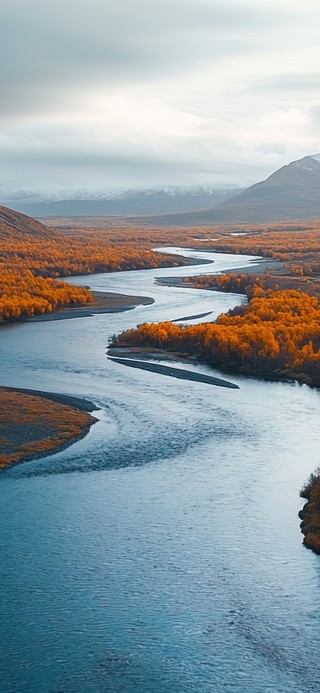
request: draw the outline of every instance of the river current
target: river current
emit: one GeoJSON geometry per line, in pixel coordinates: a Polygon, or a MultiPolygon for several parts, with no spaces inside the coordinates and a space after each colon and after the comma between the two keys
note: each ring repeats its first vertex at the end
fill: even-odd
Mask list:
{"type": "MultiPolygon", "coordinates": [[[[299,693],[320,692],[320,559],[303,547],[297,514],[302,504],[298,490],[318,464],[320,392],[298,384],[262,382],[253,378],[229,377],[240,389],[226,389],[195,382],[180,381],[120,365],[106,358],[106,346],[111,335],[145,321],[172,319],[211,312],[205,321],[239,303],[238,295],[165,286],[155,283],[155,278],[216,272],[249,264],[249,257],[189,251],[189,255],[215,260],[211,265],[94,275],[68,279],[98,290],[152,296],[156,302],[127,312],[64,320],[7,325],[0,329],[0,384],[87,396],[99,406],[98,421],[86,438],[54,456],[12,467],[0,475],[1,532],[0,693],[299,693]]],[[[204,366],[193,366],[189,369],[213,373],[204,366]]]]}

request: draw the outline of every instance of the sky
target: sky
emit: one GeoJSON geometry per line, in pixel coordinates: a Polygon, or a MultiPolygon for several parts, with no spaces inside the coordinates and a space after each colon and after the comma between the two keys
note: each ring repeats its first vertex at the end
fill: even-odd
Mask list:
{"type": "Polygon", "coordinates": [[[0,17],[0,195],[25,190],[49,194],[65,190],[106,190],[177,185],[222,187],[230,185],[246,186],[263,179],[281,166],[306,155],[320,152],[320,0],[133,0],[57,0],[47,3],[42,0],[1,0],[0,17]]]}

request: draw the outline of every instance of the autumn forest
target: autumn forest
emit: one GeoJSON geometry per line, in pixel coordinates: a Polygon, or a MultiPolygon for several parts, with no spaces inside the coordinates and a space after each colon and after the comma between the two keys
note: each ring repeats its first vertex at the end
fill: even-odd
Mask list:
{"type": "Polygon", "coordinates": [[[186,284],[202,288],[222,290],[246,295],[249,303],[244,305],[241,298],[239,308],[226,315],[221,315],[216,322],[203,325],[178,327],[170,323],[143,326],[118,338],[122,342],[145,343],[167,349],[181,350],[224,370],[261,374],[267,377],[292,377],[314,385],[320,384],[319,356],[320,338],[319,277],[320,223],[267,226],[258,229],[248,226],[242,228],[224,227],[189,229],[173,228],[153,229],[127,224],[120,225],[117,220],[94,219],[95,226],[76,227],[74,220],[59,220],[59,228],[48,227],[20,214],[0,208],[0,235],[2,246],[0,292],[0,318],[4,320],[51,312],[69,304],[80,305],[93,303],[94,298],[88,289],[69,285],[58,278],[62,276],[182,264],[182,259],[164,254],[152,252],[152,248],[173,243],[227,252],[263,255],[270,259],[271,269],[266,268],[263,274],[248,273],[216,275],[206,275],[184,280],[186,284]]]}
{"type": "Polygon", "coordinates": [[[98,228],[94,233],[87,229],[60,229],[48,228],[36,221],[7,209],[0,207],[0,237],[1,247],[0,270],[0,320],[9,320],[42,314],[58,310],[64,306],[90,304],[94,303],[94,297],[87,289],[70,285],[56,278],[63,276],[148,268],[183,264],[179,258],[169,258],[167,254],[153,253],[151,249],[154,238],[149,238],[146,231],[143,242],[139,236],[126,240],[126,229],[108,232],[98,228]]]}

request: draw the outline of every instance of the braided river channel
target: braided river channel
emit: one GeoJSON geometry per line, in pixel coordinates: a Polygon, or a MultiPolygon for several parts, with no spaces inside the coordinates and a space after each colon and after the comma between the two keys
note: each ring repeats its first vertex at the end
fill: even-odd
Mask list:
{"type": "Polygon", "coordinates": [[[126,367],[107,358],[108,337],[145,321],[173,320],[211,313],[188,322],[209,320],[241,302],[241,296],[159,284],[157,278],[217,272],[252,264],[257,258],[174,249],[178,253],[199,258],[204,263],[188,267],[103,274],[67,279],[97,290],[154,297],[154,303],[125,312],[62,320],[11,324],[0,328],[0,384],[84,396],[97,404],[97,422],[85,438],[57,454],[9,468],[0,475],[1,530],[0,689],[2,693],[300,693],[320,692],[320,558],[303,547],[297,514],[302,505],[298,491],[319,463],[320,435],[320,392],[294,383],[263,382],[253,378],[227,376],[206,367],[176,362],[175,366],[227,378],[241,389],[227,389],[203,383],[185,381],[126,367]]]}

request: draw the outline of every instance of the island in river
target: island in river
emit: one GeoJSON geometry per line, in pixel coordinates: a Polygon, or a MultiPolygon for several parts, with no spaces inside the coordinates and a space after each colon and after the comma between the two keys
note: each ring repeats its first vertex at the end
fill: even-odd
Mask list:
{"type": "Polygon", "coordinates": [[[12,464],[52,454],[68,446],[85,435],[97,420],[89,412],[98,409],[93,403],[80,398],[29,390],[22,390],[0,387],[0,468],[4,468],[12,464]]]}

